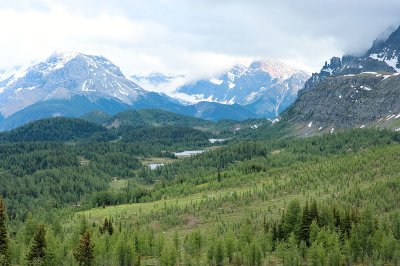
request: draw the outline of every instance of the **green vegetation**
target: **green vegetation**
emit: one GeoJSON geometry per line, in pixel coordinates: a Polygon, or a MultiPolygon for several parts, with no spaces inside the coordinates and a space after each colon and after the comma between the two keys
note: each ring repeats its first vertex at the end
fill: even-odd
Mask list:
{"type": "Polygon", "coordinates": [[[152,109],[146,110],[128,110],[120,113],[114,116],[111,120],[111,124],[117,120],[121,127],[130,126],[136,127],[153,126],[152,127],[173,125],[177,126],[200,127],[208,127],[212,125],[212,122],[189,116],[181,115],[174,113],[158,109],[152,109]]]}
{"type": "Polygon", "coordinates": [[[5,266],[10,265],[9,242],[8,239],[6,224],[6,216],[4,202],[1,196],[0,198],[0,264],[5,266]]]}
{"type": "Polygon", "coordinates": [[[83,138],[74,137],[72,142],[53,141],[0,143],[0,193],[4,198],[4,203],[0,199],[0,259],[5,266],[9,262],[13,265],[269,265],[346,265],[357,264],[395,265],[400,263],[400,180],[399,149],[400,133],[384,130],[365,129],[353,130],[303,139],[290,138],[280,139],[281,127],[263,136],[269,125],[261,126],[261,131],[243,131],[239,137],[220,149],[210,150],[200,155],[177,160],[171,152],[187,149],[207,148],[209,134],[186,126],[160,124],[155,127],[128,128],[104,131],[114,133],[112,141],[93,139],[96,132],[83,138]],[[150,171],[144,162],[150,162],[156,159],[165,161],[165,166],[150,171]]]}
{"type": "Polygon", "coordinates": [[[249,130],[253,125],[260,126],[270,124],[267,119],[250,119],[242,121],[226,120],[221,120],[217,122],[195,118],[196,117],[182,115],[159,109],[144,109],[140,110],[127,110],[112,116],[100,111],[93,111],[81,117],[82,119],[112,128],[127,130],[142,128],[160,127],[169,126],[183,126],[197,129],[209,132],[217,133],[221,136],[226,136],[231,137],[235,132],[235,131],[244,129],[249,130]]]}
{"type": "Polygon", "coordinates": [[[122,133],[122,140],[125,142],[134,142],[151,143],[152,145],[173,146],[177,144],[181,145],[190,144],[192,147],[197,146],[195,147],[205,146],[209,144],[208,138],[207,134],[203,132],[189,127],[179,126],[160,126],[162,127],[136,129],[138,130],[124,131],[122,133]]]}
{"type": "Polygon", "coordinates": [[[112,116],[102,111],[98,110],[94,110],[80,117],[82,119],[90,122],[95,123],[102,125],[106,124],[110,120],[112,116]]]}
{"type": "Polygon", "coordinates": [[[98,134],[105,133],[106,129],[99,125],[82,120],[71,118],[57,117],[53,118],[45,119],[33,122],[18,128],[12,131],[0,134],[0,142],[47,141],[68,141],[87,138],[97,133],[98,134]]]}
{"type": "Polygon", "coordinates": [[[76,249],[73,254],[76,260],[80,266],[88,266],[93,265],[94,256],[93,253],[93,245],[91,242],[90,232],[85,232],[82,237],[80,241],[79,245],[76,249]]]}
{"type": "Polygon", "coordinates": [[[26,259],[27,259],[28,265],[46,265],[46,238],[45,240],[46,231],[44,225],[37,225],[37,229],[35,234],[32,239],[31,247],[26,259]]]}

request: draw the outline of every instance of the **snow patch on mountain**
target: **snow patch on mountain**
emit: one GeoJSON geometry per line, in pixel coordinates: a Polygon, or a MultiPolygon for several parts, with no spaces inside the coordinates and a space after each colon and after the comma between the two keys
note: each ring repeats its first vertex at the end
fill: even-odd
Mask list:
{"type": "Polygon", "coordinates": [[[211,77],[210,82],[217,85],[221,85],[224,81],[225,80],[215,79],[217,78],[212,78],[211,77]]]}
{"type": "Polygon", "coordinates": [[[382,53],[378,54],[372,54],[369,56],[370,58],[384,62],[389,66],[396,70],[398,72],[400,72],[400,68],[396,66],[398,66],[398,58],[393,56],[393,57],[388,56],[386,53],[382,53]]]}
{"type": "Polygon", "coordinates": [[[0,74],[0,97],[1,113],[5,118],[16,112],[39,101],[54,99],[65,99],[77,95],[84,96],[93,102],[103,98],[110,99],[114,99],[127,104],[131,104],[136,100],[138,96],[147,93],[133,81],[127,80],[118,67],[102,56],[94,56],[71,52],[64,53],[56,52],[44,61],[33,64],[27,67],[20,67],[0,74]]]}
{"type": "MultiPolygon", "coordinates": [[[[210,95],[214,95],[212,101],[223,103],[229,101],[230,103],[235,95],[235,103],[244,105],[250,103],[258,98],[266,91],[270,88],[278,85],[289,79],[294,75],[299,73],[303,75],[303,80],[299,80],[301,84],[291,84],[289,90],[293,89],[293,94],[296,94],[298,89],[300,89],[308,77],[308,74],[300,70],[277,61],[265,60],[261,60],[252,62],[248,68],[241,65],[235,66],[226,72],[218,76],[213,77],[207,80],[200,80],[184,85],[177,89],[177,92],[189,95],[196,95],[203,94],[207,100],[210,95]]],[[[283,90],[287,90],[287,86],[283,86],[283,90]]]]}

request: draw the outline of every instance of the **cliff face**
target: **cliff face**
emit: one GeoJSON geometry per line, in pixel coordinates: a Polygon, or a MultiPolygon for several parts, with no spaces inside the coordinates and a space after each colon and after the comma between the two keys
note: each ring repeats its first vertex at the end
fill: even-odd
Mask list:
{"type": "Polygon", "coordinates": [[[385,40],[375,41],[373,47],[364,55],[358,57],[354,56],[334,57],[322,67],[320,73],[314,73],[299,93],[299,97],[289,109],[282,114],[282,118],[294,125],[299,134],[313,134],[317,132],[332,132],[336,129],[344,128],[373,126],[388,127],[400,131],[400,78],[399,74],[400,28],[395,31],[385,40]]]}

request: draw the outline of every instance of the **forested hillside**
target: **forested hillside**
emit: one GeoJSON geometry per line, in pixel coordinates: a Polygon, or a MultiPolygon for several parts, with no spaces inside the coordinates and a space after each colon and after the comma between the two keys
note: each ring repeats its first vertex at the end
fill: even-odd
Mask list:
{"type": "MultiPolygon", "coordinates": [[[[399,167],[398,162],[400,133],[383,130],[359,130],[303,139],[263,140],[233,143],[225,147],[185,159],[168,159],[175,157],[163,149],[170,143],[162,143],[145,146],[144,142],[120,142],[84,143],[72,145],[45,142],[5,144],[1,145],[1,188],[8,219],[0,218],[7,224],[9,257],[3,257],[16,265],[28,263],[35,259],[44,265],[258,265],[274,264],[295,265],[307,264],[316,265],[382,264],[394,265],[400,262],[400,209],[397,203],[400,199],[399,167]],[[140,163],[142,159],[162,155],[172,162],[153,171],[140,163]],[[34,248],[44,242],[43,257],[37,256],[34,248]]],[[[138,134],[135,139],[145,138],[138,134]]]]}
{"type": "Polygon", "coordinates": [[[87,138],[95,134],[105,133],[106,128],[83,120],[72,118],[56,117],[58,118],[52,118],[35,121],[27,124],[14,130],[0,134],[0,142],[13,142],[36,141],[69,141],[87,138]]]}
{"type": "Polygon", "coordinates": [[[124,127],[128,126],[133,127],[156,126],[176,125],[180,126],[199,127],[205,127],[210,126],[213,124],[212,122],[193,117],[181,115],[174,113],[162,110],[156,109],[150,109],[148,110],[129,110],[119,113],[114,116],[108,121],[108,125],[112,127],[124,127]]]}
{"type": "Polygon", "coordinates": [[[120,131],[142,128],[170,126],[182,126],[194,128],[199,130],[221,134],[231,137],[237,130],[254,128],[254,124],[257,127],[263,124],[271,124],[267,119],[250,119],[242,121],[228,120],[222,120],[215,122],[178,114],[158,109],[132,110],[134,109],[124,111],[112,116],[100,111],[93,111],[81,117],[84,120],[106,126],[107,128],[116,129],[120,131]]]}

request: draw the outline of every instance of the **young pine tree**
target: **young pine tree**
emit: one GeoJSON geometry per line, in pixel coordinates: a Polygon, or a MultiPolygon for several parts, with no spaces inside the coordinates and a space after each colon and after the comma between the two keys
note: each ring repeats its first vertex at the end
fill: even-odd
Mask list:
{"type": "Polygon", "coordinates": [[[303,210],[301,221],[301,225],[299,235],[299,239],[305,242],[308,247],[310,244],[310,226],[313,220],[312,219],[311,214],[309,208],[308,202],[306,202],[306,204],[303,210]]]}
{"type": "Polygon", "coordinates": [[[112,235],[114,231],[114,230],[111,220],[110,220],[106,218],[105,219],[103,224],[101,228],[100,226],[100,232],[101,234],[108,233],[110,235],[112,235]]]}
{"type": "Polygon", "coordinates": [[[175,266],[177,263],[177,257],[175,248],[170,245],[166,244],[168,245],[164,245],[164,247],[161,253],[161,261],[160,261],[162,266],[175,266]]]}
{"type": "Polygon", "coordinates": [[[44,265],[46,256],[45,250],[46,246],[46,242],[45,238],[46,232],[44,225],[38,225],[36,232],[32,240],[32,243],[31,248],[27,256],[28,265],[44,265]]]}
{"type": "Polygon", "coordinates": [[[221,266],[223,265],[224,257],[224,248],[223,243],[221,239],[220,239],[216,241],[214,253],[215,261],[217,266],[221,266]]]}
{"type": "Polygon", "coordinates": [[[75,258],[80,266],[89,266],[93,265],[94,258],[93,249],[93,245],[91,242],[91,237],[89,232],[85,232],[82,236],[80,240],[79,244],[74,251],[73,254],[75,258]]]}
{"type": "Polygon", "coordinates": [[[317,204],[318,203],[314,200],[313,200],[310,207],[310,215],[313,222],[315,220],[317,222],[318,222],[319,214],[317,204]]]}
{"type": "Polygon", "coordinates": [[[6,266],[10,265],[10,258],[9,254],[8,241],[6,225],[6,216],[4,202],[2,198],[0,196],[0,265],[4,265],[6,266]]]}
{"type": "Polygon", "coordinates": [[[234,255],[235,245],[235,241],[234,237],[232,233],[228,233],[224,240],[225,240],[225,245],[226,255],[228,259],[229,263],[232,263],[233,255],[234,255]]]}

